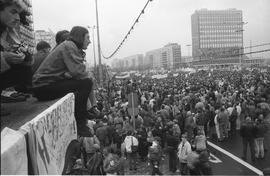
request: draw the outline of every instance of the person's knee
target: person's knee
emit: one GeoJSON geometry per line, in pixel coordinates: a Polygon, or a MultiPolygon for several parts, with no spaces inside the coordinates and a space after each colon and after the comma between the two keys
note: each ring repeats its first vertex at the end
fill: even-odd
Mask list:
{"type": "Polygon", "coordinates": [[[90,89],[91,91],[93,84],[93,83],[92,79],[88,78],[81,80],[83,88],[90,89]]]}

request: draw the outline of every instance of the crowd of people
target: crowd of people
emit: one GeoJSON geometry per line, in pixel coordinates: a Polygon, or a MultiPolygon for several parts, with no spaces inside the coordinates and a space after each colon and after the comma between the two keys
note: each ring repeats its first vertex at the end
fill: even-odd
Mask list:
{"type": "MultiPolygon", "coordinates": [[[[239,133],[242,138],[243,160],[254,162],[265,157],[264,152],[268,150],[270,144],[265,140],[269,126],[269,117],[270,113],[269,102],[270,98],[269,87],[269,71],[262,73],[256,70],[252,71],[225,71],[216,70],[212,71],[201,71],[191,74],[179,73],[177,77],[170,77],[160,80],[156,79],[137,77],[125,80],[113,80],[110,89],[100,89],[96,91],[97,104],[88,111],[91,117],[88,122],[92,137],[81,137],[81,140],[87,140],[88,144],[82,143],[81,147],[86,156],[93,156],[97,152],[105,153],[99,167],[107,174],[123,174],[127,172],[136,173],[138,164],[142,163],[149,166],[152,175],[162,175],[163,171],[161,165],[168,165],[170,173],[180,173],[184,175],[212,175],[212,170],[209,161],[209,154],[207,140],[211,140],[220,142],[229,141],[239,133]],[[132,118],[128,111],[128,95],[133,92],[138,95],[139,113],[132,118]],[[247,159],[247,148],[249,144],[251,160],[247,159]],[[89,147],[95,149],[87,152],[89,147]],[[164,161],[168,155],[168,163],[164,161]],[[124,164],[126,159],[128,164],[124,164]]],[[[93,164],[84,158],[85,169],[93,164]]],[[[102,174],[97,171],[93,174],[102,174]]]]}
{"type": "MultiPolygon", "coordinates": [[[[51,46],[43,41],[36,46],[37,53],[33,55],[27,49],[20,45],[20,39],[15,29],[18,24],[23,22],[22,14],[26,15],[21,7],[11,1],[0,0],[1,6],[0,10],[1,16],[1,102],[7,95],[2,92],[13,91],[22,92],[8,98],[17,100],[23,97],[25,93],[30,93],[40,101],[45,101],[60,98],[72,91],[75,95],[75,118],[77,123],[78,141],[73,144],[77,147],[62,174],[123,175],[127,172],[137,173],[139,163],[143,163],[149,166],[152,175],[163,175],[162,165],[168,164],[170,173],[181,173],[181,175],[212,175],[212,170],[209,161],[209,155],[207,140],[215,140],[222,142],[234,137],[239,129],[243,142],[243,160],[247,160],[247,148],[249,144],[252,162],[264,158],[265,154],[269,147],[269,143],[265,138],[269,127],[270,79],[269,70],[265,72],[244,70],[240,71],[223,71],[219,70],[207,71],[200,71],[192,74],[180,73],[176,77],[172,76],[160,80],[149,77],[137,77],[121,80],[111,79],[108,88],[96,88],[95,80],[85,63],[85,51],[90,42],[88,30],[84,27],[76,26],[69,31],[59,31],[56,36],[57,46],[50,50],[51,46]],[[128,96],[131,92],[138,95],[138,114],[131,116],[128,111],[128,96]],[[168,163],[164,162],[167,155],[168,163]]],[[[1,116],[8,114],[1,108],[1,116]]]]}

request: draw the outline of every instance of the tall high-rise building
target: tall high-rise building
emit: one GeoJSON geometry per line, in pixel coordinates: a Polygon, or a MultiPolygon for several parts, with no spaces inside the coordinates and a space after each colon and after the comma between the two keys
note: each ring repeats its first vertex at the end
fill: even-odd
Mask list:
{"type": "Polygon", "coordinates": [[[52,48],[54,48],[56,44],[55,38],[55,34],[50,30],[49,31],[41,30],[36,30],[35,33],[35,38],[36,44],[41,41],[43,40],[44,41],[48,42],[52,48]]]}
{"type": "Polygon", "coordinates": [[[243,22],[242,11],[234,9],[220,10],[213,10],[201,9],[194,12],[191,17],[192,39],[192,55],[194,59],[194,65],[230,65],[242,62],[241,61],[241,55],[243,52],[243,22]]]}
{"type": "Polygon", "coordinates": [[[181,46],[176,43],[170,43],[161,48],[146,52],[145,59],[145,64],[149,66],[151,68],[157,68],[172,69],[179,68],[181,63],[181,46]]]}

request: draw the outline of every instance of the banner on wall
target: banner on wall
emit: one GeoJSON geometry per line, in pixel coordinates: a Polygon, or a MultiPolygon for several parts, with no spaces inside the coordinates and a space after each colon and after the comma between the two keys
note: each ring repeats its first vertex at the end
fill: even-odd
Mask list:
{"type": "Polygon", "coordinates": [[[28,167],[27,150],[26,145],[25,136],[19,132],[6,127],[1,132],[1,175],[28,175],[28,167]]]}
{"type": "Polygon", "coordinates": [[[65,164],[66,152],[68,147],[72,141],[77,139],[77,130],[76,123],[74,115],[74,94],[70,93],[58,101],[21,128],[21,130],[27,131],[28,135],[28,145],[30,153],[32,168],[35,175],[61,175],[65,164]]]}

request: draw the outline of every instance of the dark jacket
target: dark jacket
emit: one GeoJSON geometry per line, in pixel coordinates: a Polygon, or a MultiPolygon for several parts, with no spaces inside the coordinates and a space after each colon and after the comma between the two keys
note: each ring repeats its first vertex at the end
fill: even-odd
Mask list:
{"type": "Polygon", "coordinates": [[[48,55],[50,53],[42,52],[44,51],[39,51],[33,55],[34,61],[34,63],[32,67],[32,74],[34,74],[37,70],[44,60],[48,55]]]}
{"type": "Polygon", "coordinates": [[[255,137],[258,138],[264,137],[264,136],[268,129],[267,130],[267,125],[262,121],[260,121],[256,123],[255,130],[256,130],[255,133],[255,137]]]}
{"type": "Polygon", "coordinates": [[[246,122],[248,121],[244,122],[242,126],[240,128],[240,133],[241,137],[246,138],[254,138],[255,136],[256,130],[254,122],[250,121],[246,122]]]}
{"type": "Polygon", "coordinates": [[[196,124],[200,126],[204,126],[207,120],[204,113],[198,113],[196,116],[196,124]]]}
{"type": "Polygon", "coordinates": [[[106,174],[103,167],[103,157],[101,152],[96,152],[90,159],[87,163],[86,166],[88,170],[89,173],[87,174],[92,175],[104,175],[106,174]]]}
{"type": "Polygon", "coordinates": [[[98,128],[97,127],[96,134],[96,135],[101,143],[106,144],[108,144],[109,140],[108,135],[109,137],[108,132],[108,127],[109,126],[105,125],[103,126],[102,126],[98,128]]]}
{"type": "Polygon", "coordinates": [[[160,145],[157,146],[153,148],[154,147],[149,147],[149,160],[152,161],[160,161],[162,156],[162,150],[160,145]]]}
{"type": "Polygon", "coordinates": [[[179,142],[179,138],[176,136],[174,136],[170,134],[169,133],[166,137],[168,149],[177,150],[177,149],[179,142]]]}

